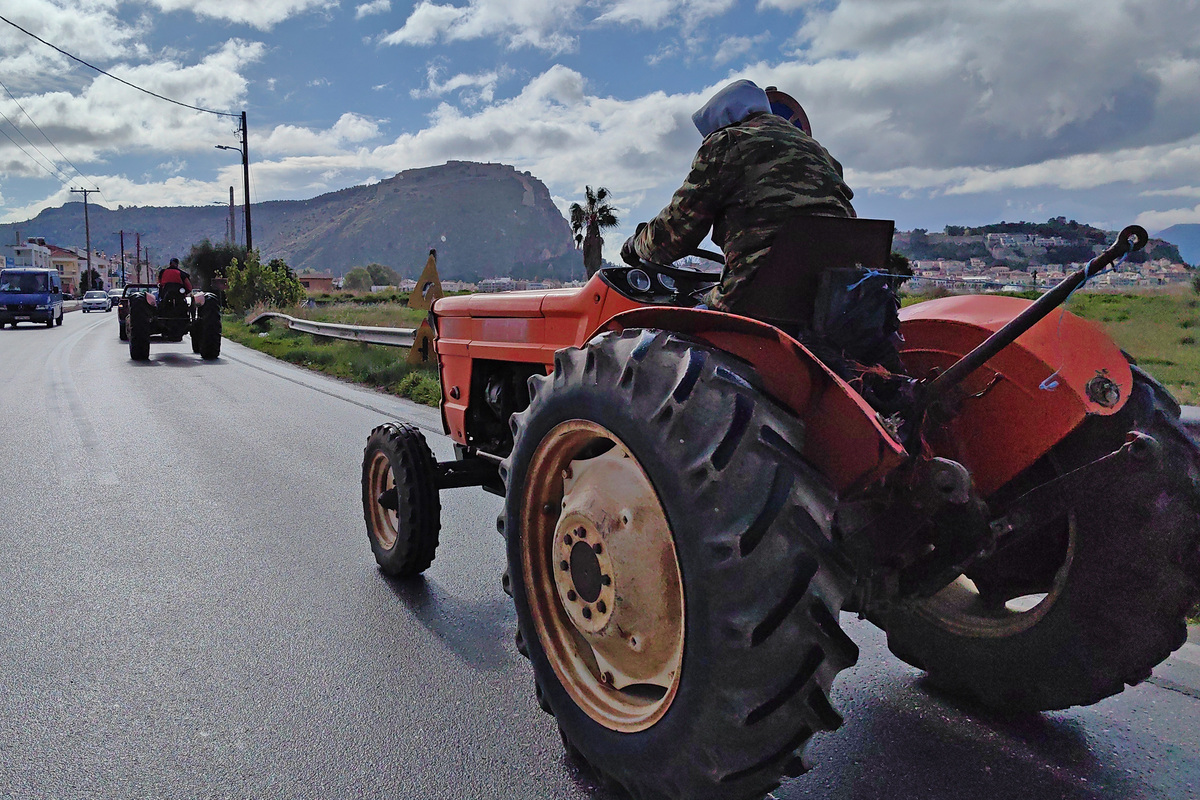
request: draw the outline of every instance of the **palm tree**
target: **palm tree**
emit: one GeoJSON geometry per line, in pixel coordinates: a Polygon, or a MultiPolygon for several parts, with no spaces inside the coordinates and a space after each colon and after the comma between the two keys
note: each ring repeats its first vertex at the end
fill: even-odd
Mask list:
{"type": "Polygon", "coordinates": [[[610,193],[605,187],[599,187],[594,193],[590,186],[585,186],[586,206],[573,202],[569,208],[571,225],[577,247],[582,245],[585,269],[589,278],[600,268],[602,261],[602,250],[603,242],[601,231],[618,226],[619,222],[612,206],[606,201],[610,193]]]}

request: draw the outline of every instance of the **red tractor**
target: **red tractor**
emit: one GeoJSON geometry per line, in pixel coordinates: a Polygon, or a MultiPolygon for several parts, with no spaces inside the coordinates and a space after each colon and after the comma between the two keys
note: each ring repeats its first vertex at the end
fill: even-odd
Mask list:
{"type": "Polygon", "coordinates": [[[892,223],[809,217],[783,229],[736,315],[694,308],[716,274],[658,264],[603,269],[582,288],[443,298],[432,307],[445,427],[458,458],[439,464],[416,427],[393,421],[372,431],[363,458],[362,497],[370,544],[384,574],[413,577],[431,565],[438,544],[441,490],[476,485],[506,498],[498,525],[508,547],[504,587],[516,603],[516,648],[531,660],[539,705],[556,718],[567,751],[636,798],[755,798],[806,768],[801,754],[810,736],[840,726],[829,690],[837,672],[855,663],[858,650],[838,625],[840,611],[855,611],[886,630],[890,650],[947,690],[1004,711],[1057,709],[1096,702],[1142,680],[1186,638],[1186,613],[1200,594],[1200,447],[1183,432],[1175,400],[1095,326],[1057,307],[1090,276],[1148,240],[1144,229],[1128,227],[1106,253],[1034,302],[1003,296],[946,297],[906,307],[899,319],[905,377],[864,363],[835,369],[803,331],[837,328],[837,304],[828,300],[887,266],[892,223]],[[867,388],[882,375],[899,388],[886,403],[867,388]]]}

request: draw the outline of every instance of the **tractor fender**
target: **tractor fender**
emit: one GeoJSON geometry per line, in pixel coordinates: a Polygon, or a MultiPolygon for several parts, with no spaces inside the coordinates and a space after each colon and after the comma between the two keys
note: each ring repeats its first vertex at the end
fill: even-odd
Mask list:
{"type": "Polygon", "coordinates": [[[851,387],[796,340],[772,325],[738,315],[698,309],[642,307],[615,315],[593,333],[634,329],[660,329],[683,335],[730,354],[751,365],[760,389],[803,421],[805,429],[803,454],[808,463],[817,468],[840,494],[877,482],[907,459],[903,446],[885,429],[876,411],[851,387]]]}
{"type": "MultiPolygon", "coordinates": [[[[1049,314],[964,380],[945,408],[948,414],[936,415],[924,429],[926,441],[936,454],[958,461],[968,468],[980,492],[985,498],[1037,461],[1091,415],[1114,415],[1122,408],[1132,392],[1133,376],[1127,358],[1099,326],[1060,309],[1049,314]]],[[[1024,310],[1031,301],[1013,297],[968,295],[942,298],[915,304],[901,310],[901,355],[910,374],[920,378],[946,368],[1024,310]]]]}

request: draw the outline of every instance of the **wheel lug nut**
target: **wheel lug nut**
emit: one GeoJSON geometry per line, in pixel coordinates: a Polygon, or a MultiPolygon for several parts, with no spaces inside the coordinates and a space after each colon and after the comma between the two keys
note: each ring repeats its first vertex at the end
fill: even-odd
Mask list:
{"type": "Polygon", "coordinates": [[[570,566],[568,561],[564,560],[560,562],[560,567],[562,571],[568,571],[570,566]]]}
{"type": "Polygon", "coordinates": [[[601,576],[600,580],[602,584],[606,586],[611,585],[612,581],[611,576],[606,574],[601,576]]]}
{"type": "Polygon", "coordinates": [[[583,527],[579,527],[574,530],[575,535],[581,539],[586,539],[587,535],[587,530],[583,527]]]}
{"type": "Polygon", "coordinates": [[[567,593],[567,597],[569,601],[573,602],[576,600],[577,596],[576,592],[573,590],[569,590],[567,593]]]}
{"type": "Polygon", "coordinates": [[[602,600],[597,603],[597,609],[601,614],[605,613],[607,609],[605,602],[602,600]]]}
{"type": "Polygon", "coordinates": [[[602,676],[602,681],[606,684],[612,685],[613,681],[613,676],[610,672],[605,671],[602,676]]]}
{"type": "Polygon", "coordinates": [[[572,535],[568,534],[564,536],[563,542],[566,546],[570,546],[573,544],[573,540],[572,535]]]}
{"type": "Polygon", "coordinates": [[[584,606],[582,610],[582,614],[585,619],[591,619],[592,615],[591,607],[584,606]]]}
{"type": "Polygon", "coordinates": [[[603,549],[601,543],[598,542],[593,545],[593,549],[596,554],[601,554],[603,549]]]}

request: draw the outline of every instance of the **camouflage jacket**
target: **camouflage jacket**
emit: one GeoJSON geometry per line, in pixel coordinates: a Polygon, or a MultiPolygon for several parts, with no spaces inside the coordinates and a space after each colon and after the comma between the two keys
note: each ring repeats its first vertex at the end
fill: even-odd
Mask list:
{"type": "Polygon", "coordinates": [[[719,284],[705,299],[711,307],[727,311],[740,289],[765,259],[773,237],[785,221],[801,213],[855,217],[851,201],[853,194],[842,178],[842,167],[818,142],[775,114],[761,113],[711,133],[700,146],[687,178],[670,202],[638,235],[633,246],[641,257],[660,263],[671,263],[697,247],[712,227],[712,240],[722,248],[727,262],[719,284]]]}

